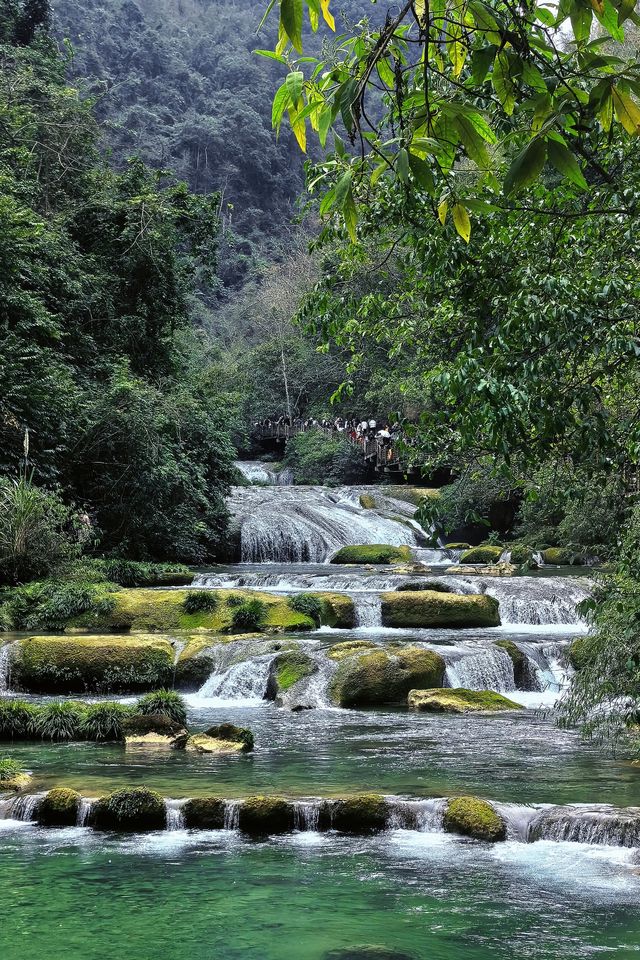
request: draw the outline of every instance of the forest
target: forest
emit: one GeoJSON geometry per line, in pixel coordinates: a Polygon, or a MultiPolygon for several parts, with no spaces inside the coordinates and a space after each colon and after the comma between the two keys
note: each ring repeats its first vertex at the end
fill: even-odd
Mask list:
{"type": "Polygon", "coordinates": [[[623,960],[637,950],[640,843],[640,331],[640,12],[635,0],[431,0],[392,4],[374,0],[0,0],[0,850],[7,870],[0,884],[8,918],[0,930],[1,956],[18,960],[26,943],[45,960],[100,960],[116,941],[126,960],[146,960],[151,951],[182,960],[583,960],[605,952],[623,960]]]}

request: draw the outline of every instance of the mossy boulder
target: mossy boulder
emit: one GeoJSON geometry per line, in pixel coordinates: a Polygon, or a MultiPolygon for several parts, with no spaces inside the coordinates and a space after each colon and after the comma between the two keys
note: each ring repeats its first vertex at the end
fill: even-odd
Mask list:
{"type": "Polygon", "coordinates": [[[509,548],[509,562],[515,565],[520,566],[537,567],[537,563],[532,548],[527,546],[517,545],[509,548]]]}
{"type": "Polygon", "coordinates": [[[327,656],[334,660],[341,660],[366,650],[377,649],[377,645],[373,641],[361,639],[338,642],[331,646],[327,652],[327,656]]]}
{"type": "Polygon", "coordinates": [[[386,565],[411,561],[411,549],[407,546],[394,546],[382,544],[349,545],[342,548],[329,560],[333,564],[382,564],[386,565]]]}
{"type": "Polygon", "coordinates": [[[127,747],[146,747],[153,748],[166,747],[172,749],[183,749],[186,745],[188,738],[188,733],[182,724],[161,713],[153,713],[149,714],[137,714],[127,718],[123,723],[124,740],[127,747]]]}
{"type": "Polygon", "coordinates": [[[116,636],[106,635],[66,636],[34,636],[18,641],[12,663],[12,682],[15,688],[35,693],[60,693],[127,692],[144,691],[169,686],[173,677],[173,648],[168,638],[155,636],[116,636]]]}
{"type": "Polygon", "coordinates": [[[338,668],[331,682],[329,691],[334,702],[343,707],[352,707],[406,702],[409,691],[416,688],[436,687],[442,684],[446,664],[440,655],[432,651],[407,646],[390,652],[382,649],[346,657],[339,662],[338,668]]]}
{"type": "Polygon", "coordinates": [[[188,800],[183,809],[185,825],[187,829],[200,829],[215,830],[222,829],[224,825],[225,809],[225,800],[215,797],[203,797],[188,800]]]}
{"type": "Polygon", "coordinates": [[[506,825],[503,819],[487,801],[474,797],[458,797],[449,800],[444,815],[443,823],[445,831],[480,840],[491,842],[506,840],[506,825]]]}
{"type": "Polygon", "coordinates": [[[361,834],[382,831],[386,828],[389,814],[389,808],[386,800],[383,796],[375,794],[361,794],[330,802],[330,823],[333,828],[344,833],[361,834]]]}
{"type": "Polygon", "coordinates": [[[266,693],[266,699],[278,701],[282,695],[297,683],[317,672],[317,664],[306,654],[301,651],[286,651],[277,656],[272,663],[268,679],[266,693]]]}
{"type": "Polygon", "coordinates": [[[445,544],[444,549],[447,550],[466,550],[471,549],[471,545],[466,542],[453,542],[445,544]]]}
{"type": "Polygon", "coordinates": [[[319,593],[318,596],[322,604],[321,621],[322,625],[342,629],[352,629],[355,625],[355,606],[352,598],[344,594],[332,593],[319,593]]]}
{"type": "Polygon", "coordinates": [[[475,547],[464,551],[460,556],[460,563],[473,564],[493,564],[498,562],[503,552],[504,547],[487,545],[475,547]]]}
{"type": "Polygon", "coordinates": [[[542,561],[547,565],[584,565],[584,558],[567,548],[555,547],[550,547],[541,551],[542,561]]]}
{"type": "Polygon", "coordinates": [[[0,781],[0,793],[9,791],[14,792],[24,791],[32,783],[33,777],[31,773],[25,772],[19,772],[14,775],[1,780],[0,781]]]}
{"type": "Polygon", "coordinates": [[[254,747],[254,737],[249,729],[238,727],[230,723],[224,723],[210,728],[203,732],[191,735],[186,746],[188,751],[203,753],[210,753],[251,752],[254,747]]]}
{"type": "Polygon", "coordinates": [[[161,829],[166,826],[166,809],[164,800],[159,793],[144,787],[121,789],[99,799],[92,809],[92,822],[97,829],[140,832],[161,829]]]}
{"type": "Polygon", "coordinates": [[[421,580],[415,578],[410,581],[400,585],[396,588],[396,592],[414,592],[429,591],[439,593],[455,593],[454,589],[448,584],[437,579],[421,580]]]}
{"type": "Polygon", "coordinates": [[[426,590],[386,593],[382,594],[382,624],[391,627],[492,627],[500,625],[499,604],[495,598],[481,594],[463,595],[426,590]]]}
{"type": "Polygon", "coordinates": [[[240,804],[239,813],[239,826],[242,831],[253,836],[259,836],[289,832],[294,828],[294,809],[293,804],[283,798],[277,797],[254,796],[245,800],[240,804]]]}
{"type": "Polygon", "coordinates": [[[81,799],[80,794],[74,790],[66,788],[54,788],[47,793],[38,805],[36,813],[37,822],[44,826],[72,826],[76,824],[78,811],[81,799]]]}
{"type": "Polygon", "coordinates": [[[360,494],[359,500],[360,506],[364,509],[372,510],[376,508],[377,504],[374,496],[370,494],[360,494]]]}
{"type": "Polygon", "coordinates": [[[437,689],[410,690],[408,697],[409,706],[421,712],[471,713],[478,712],[498,712],[522,709],[521,705],[494,691],[474,691],[463,688],[435,688],[437,689]]]}
{"type": "Polygon", "coordinates": [[[505,651],[512,661],[516,688],[523,690],[529,688],[530,674],[530,668],[528,660],[526,656],[511,639],[502,639],[495,642],[495,646],[500,648],[505,651]]]}
{"type": "Polygon", "coordinates": [[[183,604],[189,590],[157,590],[132,588],[120,590],[113,594],[114,601],[113,608],[107,613],[87,613],[69,622],[69,626],[117,632],[134,631],[166,633],[176,631],[188,633],[198,631],[225,632],[231,629],[235,607],[257,600],[266,606],[262,628],[266,631],[276,630],[312,630],[315,625],[312,619],[291,609],[286,598],[251,590],[219,590],[207,592],[213,608],[188,612],[183,604]]]}

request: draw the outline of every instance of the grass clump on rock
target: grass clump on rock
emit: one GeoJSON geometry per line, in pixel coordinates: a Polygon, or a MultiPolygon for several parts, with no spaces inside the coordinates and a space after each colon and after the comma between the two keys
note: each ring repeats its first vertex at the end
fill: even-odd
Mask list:
{"type": "Polygon", "coordinates": [[[71,692],[104,692],[109,691],[130,692],[168,686],[173,676],[173,648],[167,638],[141,635],[131,636],[92,635],[88,636],[34,636],[18,641],[16,654],[12,662],[12,675],[14,686],[32,692],[48,693],[71,692]]]}
{"type": "Polygon", "coordinates": [[[330,804],[331,816],[331,825],[334,829],[347,833],[365,833],[382,831],[386,828],[389,811],[388,804],[383,796],[375,794],[362,794],[334,801],[330,804]]]}
{"type": "Polygon", "coordinates": [[[33,732],[35,737],[55,741],[69,741],[81,739],[81,729],[86,710],[85,705],[70,701],[59,701],[44,705],[37,710],[33,722],[33,732]]]}
{"type": "Polygon", "coordinates": [[[183,808],[184,821],[187,829],[198,829],[217,830],[223,828],[225,816],[225,800],[215,797],[203,797],[199,798],[189,799],[183,808]]]}
{"type": "Polygon", "coordinates": [[[44,826],[72,826],[76,824],[79,805],[82,798],[77,791],[66,788],[54,788],[48,792],[38,805],[36,816],[37,822],[44,826]]]}
{"type": "Polygon", "coordinates": [[[445,831],[489,842],[503,841],[506,837],[506,824],[502,818],[487,801],[474,797],[458,797],[449,800],[444,815],[444,827],[445,831]]]}
{"type": "Polygon", "coordinates": [[[295,611],[303,614],[311,618],[316,626],[320,626],[323,614],[323,603],[320,597],[314,594],[306,593],[300,593],[289,597],[287,601],[290,608],[295,611]]]}
{"type": "Polygon", "coordinates": [[[463,551],[459,558],[461,564],[492,564],[498,562],[503,552],[503,546],[495,546],[488,545],[484,546],[479,546],[463,551]]]}
{"type": "Polygon", "coordinates": [[[429,590],[382,593],[382,624],[391,627],[490,627],[500,626],[499,605],[495,598],[482,594],[462,595],[429,590]]]}
{"type": "Polygon", "coordinates": [[[188,614],[203,612],[212,612],[216,610],[218,606],[218,598],[216,594],[207,590],[194,590],[186,593],[182,602],[183,610],[188,614]]]}
{"type": "Polygon", "coordinates": [[[0,791],[17,790],[22,790],[28,785],[31,779],[31,775],[26,771],[22,763],[12,758],[0,759],[0,791]]]}
{"type": "Polygon", "coordinates": [[[241,830],[248,834],[256,836],[290,832],[294,826],[294,809],[293,804],[283,798],[277,797],[254,796],[247,799],[241,803],[239,810],[239,825],[241,830]]]}
{"type": "Polygon", "coordinates": [[[135,708],[136,713],[143,715],[163,715],[181,726],[185,725],[187,718],[186,704],[184,699],[176,690],[162,689],[147,694],[139,699],[135,708]]]}
{"type": "Polygon", "coordinates": [[[131,715],[131,707],[116,702],[106,701],[88,705],[84,713],[80,724],[79,733],[81,739],[98,742],[116,742],[124,739],[124,723],[131,715]]]}
{"type": "Polygon", "coordinates": [[[30,739],[33,735],[33,728],[38,709],[35,705],[22,700],[12,699],[0,700],[0,740],[30,739]]]}
{"type": "Polygon", "coordinates": [[[329,561],[333,564],[389,564],[411,561],[411,549],[406,546],[394,546],[382,544],[365,544],[363,545],[354,545],[342,547],[329,561]]]}
{"type": "Polygon", "coordinates": [[[477,712],[500,712],[508,710],[518,710],[522,709],[521,705],[494,691],[474,691],[463,688],[435,688],[437,689],[411,690],[408,696],[408,702],[409,706],[422,712],[470,713],[477,712]]]}
{"type": "Polygon", "coordinates": [[[352,707],[406,702],[409,691],[416,688],[436,687],[442,684],[445,670],[445,662],[439,654],[425,649],[406,647],[390,652],[380,649],[347,657],[341,660],[329,688],[332,698],[339,706],[352,707]]]}
{"type": "Polygon", "coordinates": [[[165,802],[159,793],[144,787],[119,790],[99,799],[93,808],[92,815],[93,823],[98,829],[128,831],[145,831],[161,829],[166,826],[166,813],[165,802]]]}
{"type": "Polygon", "coordinates": [[[245,601],[233,609],[231,620],[231,630],[235,632],[241,632],[258,631],[264,628],[266,625],[268,610],[266,604],[258,598],[254,598],[245,601]]]}

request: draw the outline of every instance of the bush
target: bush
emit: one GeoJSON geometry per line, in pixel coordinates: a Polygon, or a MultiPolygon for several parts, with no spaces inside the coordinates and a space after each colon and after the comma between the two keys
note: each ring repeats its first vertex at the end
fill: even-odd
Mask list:
{"type": "Polygon", "coordinates": [[[124,722],[131,714],[131,709],[123,704],[108,701],[89,705],[82,718],[79,731],[81,738],[97,742],[106,741],[121,741],[124,737],[124,722]]]}
{"type": "Polygon", "coordinates": [[[33,727],[38,710],[34,705],[24,701],[12,699],[0,700],[0,740],[27,739],[33,735],[33,727]]]}
{"type": "Polygon", "coordinates": [[[43,581],[16,588],[6,594],[3,605],[9,622],[14,630],[30,630],[34,629],[57,630],[63,629],[69,620],[84,613],[91,613],[97,615],[106,615],[112,610],[115,602],[113,596],[106,591],[105,586],[99,587],[92,583],[72,581],[43,581]]]}
{"type": "Polygon", "coordinates": [[[233,609],[231,625],[231,630],[239,632],[259,630],[263,628],[266,622],[268,611],[266,604],[257,598],[244,601],[238,606],[233,609]]]}
{"type": "Polygon", "coordinates": [[[25,769],[22,763],[12,758],[0,759],[0,789],[2,789],[2,785],[14,781],[25,773],[25,769]]]}
{"type": "Polygon", "coordinates": [[[177,691],[163,689],[145,695],[138,700],[135,710],[138,715],[162,715],[183,727],[186,723],[187,717],[186,704],[184,699],[177,691]]]}
{"type": "Polygon", "coordinates": [[[284,465],[292,470],[295,483],[318,485],[325,484],[334,485],[360,482],[366,479],[367,471],[362,450],[343,437],[337,436],[328,436],[317,429],[304,433],[298,434],[287,443],[284,461],[284,465]]]}
{"type": "Polygon", "coordinates": [[[517,495],[512,486],[502,478],[493,476],[488,467],[465,471],[461,477],[440,490],[440,496],[431,506],[437,526],[449,534],[460,531],[459,535],[473,537],[473,532],[484,529],[494,529],[504,532],[508,530],[514,518],[517,495]]]}
{"type": "Polygon", "coordinates": [[[322,620],[323,608],[322,600],[318,597],[312,594],[301,593],[289,597],[287,602],[291,609],[309,617],[313,620],[316,626],[320,626],[322,620]]]}
{"type": "Polygon", "coordinates": [[[150,586],[179,586],[191,584],[193,575],[186,566],[179,564],[169,564],[135,561],[117,557],[95,558],[78,562],[65,571],[65,575],[71,578],[91,580],[98,582],[111,582],[127,588],[150,586]]]}
{"type": "Polygon", "coordinates": [[[79,542],[67,531],[73,520],[72,511],[64,505],[57,495],[37,487],[25,476],[17,480],[0,479],[0,582],[13,584],[49,574],[63,561],[79,551],[79,542]]]}
{"type": "Polygon", "coordinates": [[[242,595],[238,594],[230,594],[226,599],[226,605],[231,608],[240,607],[245,601],[242,595]]]}
{"type": "Polygon", "coordinates": [[[80,732],[86,709],[84,705],[69,701],[61,701],[48,704],[37,710],[33,722],[33,732],[35,736],[45,739],[62,741],[77,740],[81,738],[80,732]]]}
{"type": "Polygon", "coordinates": [[[196,591],[190,591],[186,594],[182,604],[184,612],[189,614],[201,612],[214,612],[218,605],[218,599],[215,593],[207,590],[200,590],[196,591]]]}

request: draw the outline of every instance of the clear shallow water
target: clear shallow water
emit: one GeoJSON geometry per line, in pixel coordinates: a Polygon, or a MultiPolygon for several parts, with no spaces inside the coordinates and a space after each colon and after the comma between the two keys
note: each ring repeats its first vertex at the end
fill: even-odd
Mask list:
{"type": "Polygon", "coordinates": [[[0,831],[2,925],[0,933],[3,960],[22,960],[26,955],[48,960],[101,960],[115,954],[125,960],[185,960],[334,960],[337,951],[374,943],[413,960],[583,960],[601,955],[623,960],[638,956],[640,940],[639,878],[632,851],[543,842],[530,845],[510,843],[490,847],[441,835],[402,831],[360,839],[302,834],[254,844],[220,833],[165,833],[124,839],[100,836],[84,830],[42,831],[22,827],[0,831]]]}

